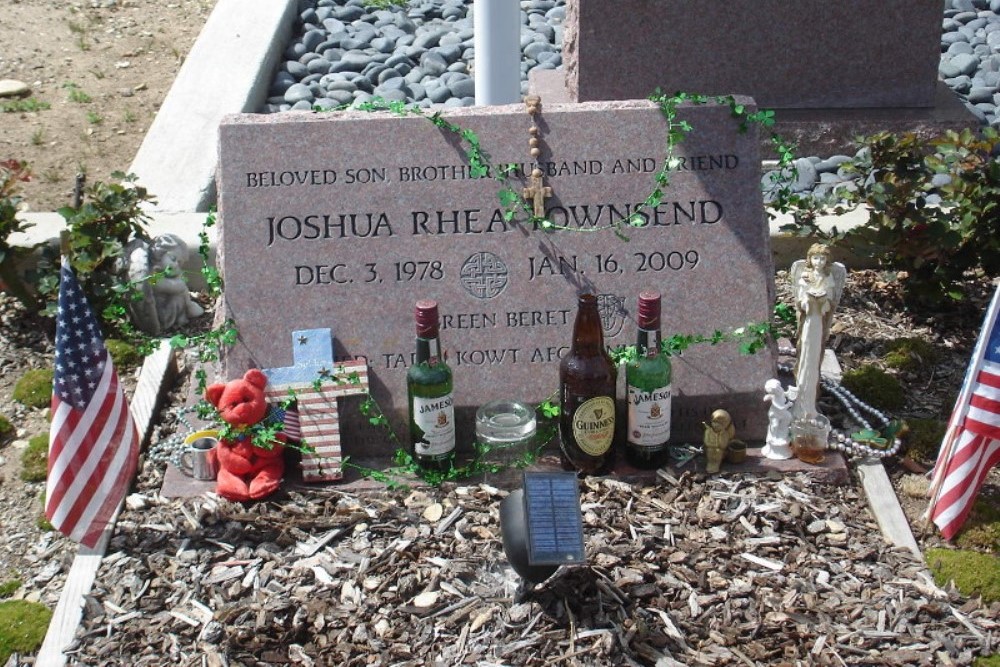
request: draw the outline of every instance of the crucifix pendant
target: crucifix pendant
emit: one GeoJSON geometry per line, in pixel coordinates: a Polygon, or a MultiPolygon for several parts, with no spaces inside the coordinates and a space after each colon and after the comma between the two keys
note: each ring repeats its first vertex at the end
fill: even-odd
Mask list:
{"type": "Polygon", "coordinates": [[[544,185],[542,171],[537,167],[532,170],[529,181],[530,185],[523,190],[522,196],[532,204],[534,217],[542,219],[545,215],[545,199],[552,196],[552,188],[544,185]]]}

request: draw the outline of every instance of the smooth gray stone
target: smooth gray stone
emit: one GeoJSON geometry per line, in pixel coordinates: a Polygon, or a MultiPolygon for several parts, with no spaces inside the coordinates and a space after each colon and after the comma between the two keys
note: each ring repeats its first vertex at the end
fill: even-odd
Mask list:
{"type": "MultiPolygon", "coordinates": [[[[328,81],[325,85],[328,92],[339,91],[345,91],[352,94],[357,89],[357,85],[352,81],[340,79],[342,80],[336,80],[328,81]]],[[[320,85],[324,85],[322,81],[320,85]]]]}
{"type": "Polygon", "coordinates": [[[404,54],[395,54],[389,57],[385,62],[386,66],[394,68],[401,64],[405,64],[408,68],[412,69],[415,64],[413,60],[404,54]]]}
{"type": "Polygon", "coordinates": [[[355,84],[357,88],[357,91],[364,92],[371,94],[374,89],[374,84],[366,77],[362,75],[358,75],[350,81],[355,84]]]}
{"type": "Polygon", "coordinates": [[[554,7],[546,13],[546,17],[547,21],[553,24],[561,24],[565,19],[566,10],[565,5],[559,5],[561,6],[554,7]]]}
{"type": "Polygon", "coordinates": [[[323,21],[323,25],[330,34],[345,33],[347,29],[345,24],[339,20],[334,18],[330,18],[323,21]]]}
{"type": "Polygon", "coordinates": [[[311,102],[315,97],[309,86],[301,83],[296,83],[289,87],[286,91],[283,97],[286,102],[293,105],[301,101],[311,102]]]}
{"type": "Polygon", "coordinates": [[[405,34],[396,40],[396,50],[399,51],[405,47],[411,47],[416,37],[412,34],[405,34]]]}
{"type": "Polygon", "coordinates": [[[363,7],[351,5],[340,6],[333,9],[334,15],[337,19],[348,23],[361,18],[366,13],[363,7]]]}
{"type": "Polygon", "coordinates": [[[931,179],[931,185],[934,187],[943,187],[951,183],[951,176],[948,174],[940,173],[938,174],[934,174],[931,179]]]}
{"type": "Polygon", "coordinates": [[[546,23],[541,23],[533,27],[535,33],[544,37],[547,42],[554,43],[555,32],[554,27],[546,23]]]}
{"type": "Polygon", "coordinates": [[[438,44],[441,38],[447,32],[440,29],[429,29],[427,31],[417,35],[414,42],[414,46],[425,49],[428,49],[438,44]]]}
{"type": "Polygon", "coordinates": [[[980,83],[973,82],[974,86],[979,85],[986,87],[991,87],[995,89],[1000,88],[1000,73],[985,71],[981,71],[976,75],[980,83]]]}
{"type": "Polygon", "coordinates": [[[419,66],[414,68],[404,76],[405,80],[410,83],[422,82],[428,76],[426,72],[419,66]]]}
{"type": "Polygon", "coordinates": [[[403,74],[393,68],[383,65],[384,69],[378,73],[377,79],[376,79],[379,85],[385,84],[388,81],[394,79],[399,79],[403,84],[406,81],[402,79],[403,74]]]}
{"type": "Polygon", "coordinates": [[[797,176],[790,186],[793,191],[800,192],[810,189],[817,180],[818,174],[817,170],[813,163],[807,158],[799,158],[793,161],[793,167],[797,170],[797,176]]]}
{"type": "Polygon", "coordinates": [[[460,44],[454,44],[450,45],[440,45],[429,50],[429,52],[439,53],[448,64],[453,63],[457,61],[461,55],[462,51],[462,48],[460,44]]]}
{"type": "Polygon", "coordinates": [[[300,20],[304,23],[317,24],[321,23],[317,11],[313,8],[308,8],[300,13],[300,20]]]}
{"type": "Polygon", "coordinates": [[[452,19],[456,19],[464,17],[466,13],[465,6],[451,4],[442,8],[441,14],[443,19],[447,20],[452,19]]]}
{"type": "Polygon", "coordinates": [[[829,172],[836,171],[843,164],[851,161],[851,157],[844,155],[835,155],[815,163],[815,166],[818,172],[829,172]]]}
{"type": "Polygon", "coordinates": [[[300,40],[287,47],[283,55],[286,60],[296,60],[306,53],[306,49],[300,40]]]}
{"type": "Polygon", "coordinates": [[[447,108],[455,108],[465,106],[461,98],[451,97],[444,102],[444,106],[447,108]]]}
{"type": "Polygon", "coordinates": [[[956,92],[965,93],[971,88],[971,78],[965,75],[949,79],[945,79],[945,83],[956,92]]]}
{"type": "Polygon", "coordinates": [[[415,101],[418,101],[426,97],[426,92],[424,86],[419,83],[413,83],[408,86],[410,90],[410,98],[415,101]]]}
{"type": "Polygon", "coordinates": [[[1000,0],[990,0],[989,8],[992,12],[996,13],[1000,13],[1000,0]]]}
{"type": "Polygon", "coordinates": [[[968,101],[974,103],[983,103],[992,102],[994,93],[996,92],[996,88],[977,86],[973,86],[967,94],[968,101]]]}
{"type": "Polygon", "coordinates": [[[475,90],[474,80],[468,76],[467,78],[455,80],[448,84],[448,87],[454,96],[460,98],[474,96],[475,90]]]}
{"type": "Polygon", "coordinates": [[[460,45],[463,40],[457,33],[453,32],[449,32],[441,37],[438,45],[439,47],[444,46],[460,45]]]}
{"type": "Polygon", "coordinates": [[[326,39],[327,34],[319,30],[311,30],[306,32],[302,39],[303,48],[308,52],[312,51],[326,39]]]}
{"type": "Polygon", "coordinates": [[[313,102],[313,109],[317,108],[321,110],[328,111],[349,103],[353,100],[350,94],[343,91],[336,91],[337,94],[346,96],[346,100],[337,99],[329,97],[320,98],[313,102]]]}
{"type": "Polygon", "coordinates": [[[304,64],[298,61],[286,61],[283,66],[286,72],[298,80],[302,78],[308,74],[308,70],[304,64]]]}
{"type": "Polygon", "coordinates": [[[327,74],[330,70],[332,63],[324,58],[320,57],[309,62],[306,69],[312,74],[327,74]]]}
{"type": "Polygon", "coordinates": [[[382,36],[384,37],[377,37],[370,42],[372,48],[380,52],[390,54],[392,53],[395,47],[395,43],[392,39],[382,36]]]}
{"type": "Polygon", "coordinates": [[[988,32],[986,39],[986,43],[991,47],[995,48],[1000,47],[1000,22],[994,25],[998,25],[998,29],[993,31],[988,32]]]}
{"type": "Polygon", "coordinates": [[[530,44],[523,49],[524,55],[531,59],[538,60],[538,55],[542,53],[554,52],[554,47],[546,41],[543,42],[537,41],[530,44]]]}
{"type": "Polygon", "coordinates": [[[320,24],[326,20],[331,17],[332,9],[329,7],[317,6],[316,11],[317,17],[320,24]]]}
{"type": "Polygon", "coordinates": [[[395,25],[404,32],[413,35],[417,29],[416,23],[406,16],[402,14],[396,14],[394,21],[395,25]]]}
{"type": "Polygon", "coordinates": [[[466,63],[461,61],[458,61],[451,64],[447,68],[449,72],[468,73],[468,67],[466,63]]]}
{"type": "Polygon", "coordinates": [[[292,111],[312,111],[313,102],[311,101],[301,100],[292,105],[291,108],[292,111]]]}
{"type": "Polygon", "coordinates": [[[322,57],[317,53],[311,52],[305,54],[297,61],[306,66],[307,64],[316,59],[322,57]]]}
{"type": "Polygon", "coordinates": [[[432,88],[428,85],[425,90],[427,98],[432,102],[436,104],[443,103],[451,97],[451,90],[446,86],[440,86],[432,88]]]}
{"type": "Polygon", "coordinates": [[[409,93],[409,87],[405,79],[397,75],[382,82],[375,88],[375,93],[379,95],[379,91],[396,90],[402,90],[405,92],[409,93]]]}
{"type": "Polygon", "coordinates": [[[370,93],[359,91],[355,93],[355,98],[353,103],[352,101],[352,106],[356,106],[362,103],[370,101],[374,98],[370,93]]]}
{"type": "Polygon", "coordinates": [[[984,27],[987,23],[987,19],[982,17],[978,17],[965,24],[968,29],[977,30],[984,27]]]}
{"type": "Polygon", "coordinates": [[[344,56],[344,51],[339,48],[328,48],[322,51],[322,56],[331,62],[335,62],[340,60],[344,56]]]}
{"type": "Polygon", "coordinates": [[[374,84],[376,84],[381,73],[388,69],[383,63],[371,63],[362,70],[362,75],[374,84]]]}
{"type": "Polygon", "coordinates": [[[381,36],[390,39],[395,44],[399,38],[400,38],[407,34],[404,32],[394,24],[389,24],[381,28],[381,36]]]}
{"type": "Polygon", "coordinates": [[[435,51],[427,51],[420,57],[420,66],[428,76],[441,76],[447,69],[449,63],[441,54],[435,51]]]}
{"type": "Polygon", "coordinates": [[[950,59],[949,64],[956,68],[959,74],[971,75],[978,68],[979,62],[979,58],[969,54],[957,54],[950,59]]]}
{"type": "Polygon", "coordinates": [[[285,93],[291,85],[295,84],[297,80],[293,75],[286,71],[279,71],[276,75],[271,84],[268,91],[270,96],[281,96],[282,100],[285,93]]]}
{"type": "Polygon", "coordinates": [[[406,91],[397,89],[381,91],[377,87],[374,93],[375,97],[381,97],[388,101],[407,101],[407,95],[406,91]]]}
{"type": "Polygon", "coordinates": [[[828,172],[824,172],[819,174],[819,183],[826,183],[830,184],[843,182],[845,179],[836,173],[828,172]]]}
{"type": "Polygon", "coordinates": [[[363,53],[355,52],[346,52],[338,62],[332,63],[331,72],[352,71],[361,72],[372,60],[371,56],[363,53]]]}
{"type": "Polygon", "coordinates": [[[993,55],[981,60],[981,70],[985,72],[1000,72],[1000,55],[993,55]]]}
{"type": "Polygon", "coordinates": [[[995,105],[991,103],[977,103],[973,105],[973,109],[977,109],[983,112],[984,116],[991,114],[995,115],[996,111],[995,105]]]}
{"type": "Polygon", "coordinates": [[[953,56],[957,54],[970,54],[974,53],[974,48],[970,43],[963,41],[958,41],[950,44],[947,50],[947,53],[953,56]]]}
{"type": "Polygon", "coordinates": [[[548,64],[554,67],[558,67],[562,62],[562,55],[558,52],[547,52],[539,55],[537,60],[538,60],[539,65],[548,64]]]}

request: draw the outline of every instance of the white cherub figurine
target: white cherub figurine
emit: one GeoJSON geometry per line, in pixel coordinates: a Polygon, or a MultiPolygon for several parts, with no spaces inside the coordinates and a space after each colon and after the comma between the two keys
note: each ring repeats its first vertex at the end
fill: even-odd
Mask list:
{"type": "Polygon", "coordinates": [[[768,417],[768,427],[765,445],[761,452],[764,457],[775,460],[781,460],[790,459],[793,455],[789,443],[789,434],[792,417],[793,402],[797,392],[797,387],[791,386],[787,391],[783,390],[780,381],[776,379],[770,379],[765,384],[765,393],[764,402],[770,402],[768,417]]]}

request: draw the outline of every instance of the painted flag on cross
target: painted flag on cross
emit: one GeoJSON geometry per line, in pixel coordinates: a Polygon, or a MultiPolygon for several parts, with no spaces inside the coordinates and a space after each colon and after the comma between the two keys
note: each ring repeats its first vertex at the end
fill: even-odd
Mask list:
{"type": "Polygon", "coordinates": [[[54,527],[72,539],[88,547],[94,547],[114,515],[132,480],[138,460],[139,438],[130,410],[99,329],[98,323],[68,263],[64,258],[61,269],[56,334],[56,346],[45,514],[54,527]]]}
{"type": "Polygon", "coordinates": [[[930,503],[926,515],[936,524],[944,538],[950,540],[959,532],[971,509],[988,472],[1000,461],[1000,285],[998,285],[988,311],[977,345],[954,410],[933,472],[930,503]]]}

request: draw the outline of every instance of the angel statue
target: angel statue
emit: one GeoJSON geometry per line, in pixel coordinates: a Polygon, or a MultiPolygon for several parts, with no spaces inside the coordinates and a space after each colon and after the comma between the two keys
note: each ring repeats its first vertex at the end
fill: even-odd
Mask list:
{"type": "Polygon", "coordinates": [[[766,458],[776,460],[783,460],[792,458],[793,454],[789,445],[789,435],[792,418],[792,410],[798,389],[793,386],[785,390],[778,379],[772,378],[765,383],[765,394],[764,401],[770,403],[768,414],[768,427],[765,446],[761,449],[761,454],[766,458]]]}
{"type": "Polygon", "coordinates": [[[151,242],[141,239],[135,239],[126,246],[125,253],[127,264],[125,268],[129,281],[136,284],[142,295],[141,299],[130,300],[129,304],[133,323],[144,332],[153,336],[158,336],[176,327],[185,325],[188,321],[201,315],[204,311],[192,298],[181,272],[181,265],[187,260],[189,252],[187,246],[181,238],[173,234],[164,234],[155,237],[151,242]]]}
{"type": "Polygon", "coordinates": [[[846,281],[846,269],[843,264],[831,262],[829,246],[818,243],[809,248],[806,259],[795,261],[791,268],[792,285],[798,319],[796,348],[798,352],[795,374],[798,391],[794,412],[797,417],[808,418],[817,415],[816,404],[820,380],[820,370],[826,341],[829,334],[833,313],[839,304],[846,281]]]}

